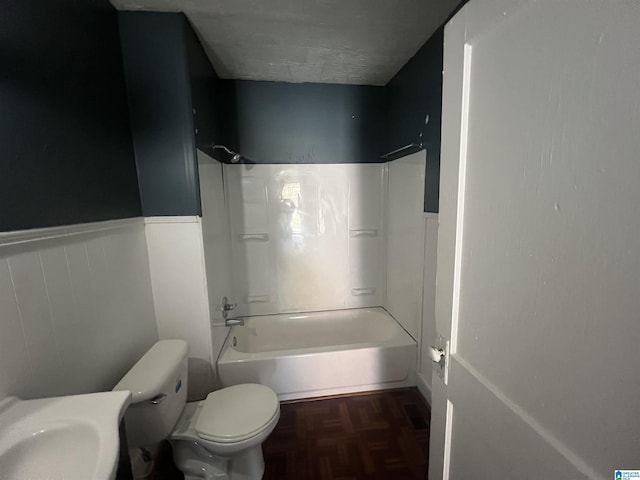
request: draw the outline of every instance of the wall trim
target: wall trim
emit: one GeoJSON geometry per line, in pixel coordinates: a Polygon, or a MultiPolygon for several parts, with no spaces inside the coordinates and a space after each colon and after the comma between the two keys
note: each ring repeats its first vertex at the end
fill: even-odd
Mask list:
{"type": "Polygon", "coordinates": [[[419,391],[425,399],[431,407],[431,387],[427,381],[424,377],[422,372],[418,372],[416,375],[416,381],[417,387],[419,391]]]}
{"type": "Polygon", "coordinates": [[[144,217],[144,224],[157,224],[180,223],[199,223],[201,217],[197,216],[154,216],[150,217],[144,217]]]}
{"type": "Polygon", "coordinates": [[[434,212],[424,212],[424,218],[427,219],[433,219],[438,220],[439,216],[439,214],[434,212]]]}
{"type": "Polygon", "coordinates": [[[0,232],[0,246],[15,245],[58,238],[68,237],[110,230],[114,230],[143,225],[143,221],[142,217],[135,217],[123,219],[60,226],[5,232],[0,232]]]}

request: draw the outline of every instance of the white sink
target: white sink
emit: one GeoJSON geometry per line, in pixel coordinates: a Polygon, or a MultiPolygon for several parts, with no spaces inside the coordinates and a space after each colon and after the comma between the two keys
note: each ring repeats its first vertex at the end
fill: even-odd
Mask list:
{"type": "Polygon", "coordinates": [[[130,391],[118,391],[23,401],[15,397],[10,397],[0,401],[0,479],[94,480],[109,480],[115,478],[119,451],[119,423],[130,401],[130,391]]]}

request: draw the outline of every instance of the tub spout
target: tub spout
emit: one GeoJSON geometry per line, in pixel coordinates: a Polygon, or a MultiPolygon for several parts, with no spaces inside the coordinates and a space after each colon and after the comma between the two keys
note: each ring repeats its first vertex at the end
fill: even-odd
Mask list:
{"type": "Polygon", "coordinates": [[[230,319],[225,319],[225,326],[229,327],[234,326],[243,326],[244,324],[244,319],[242,318],[228,318],[230,319]]]}

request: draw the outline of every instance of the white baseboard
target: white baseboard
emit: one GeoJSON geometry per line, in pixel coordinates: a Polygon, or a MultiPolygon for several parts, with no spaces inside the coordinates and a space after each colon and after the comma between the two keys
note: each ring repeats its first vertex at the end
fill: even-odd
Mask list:
{"type": "Polygon", "coordinates": [[[431,404],[431,387],[423,375],[424,374],[419,372],[416,376],[416,381],[417,387],[419,391],[425,399],[430,406],[431,404]]]}

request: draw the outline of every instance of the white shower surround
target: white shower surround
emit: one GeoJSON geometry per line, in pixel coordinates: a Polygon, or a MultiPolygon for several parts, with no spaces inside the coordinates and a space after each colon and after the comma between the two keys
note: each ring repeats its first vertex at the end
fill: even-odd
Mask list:
{"type": "Polygon", "coordinates": [[[222,347],[218,363],[218,380],[223,386],[252,381],[272,386],[282,400],[415,385],[421,328],[424,234],[423,200],[425,151],[387,164],[223,165],[200,154],[204,247],[210,286],[209,297],[215,357],[222,347]],[[216,314],[222,293],[239,305],[232,315],[245,318],[248,327],[234,327],[223,348],[220,342],[228,329],[221,327],[222,319],[216,314]],[[387,298],[387,282],[399,282],[412,288],[391,288],[387,298]],[[239,345],[235,350],[232,345],[234,335],[239,345]],[[224,237],[232,243],[222,248],[224,237]],[[393,182],[388,181],[392,170],[393,182]]]}
{"type": "Polygon", "coordinates": [[[257,383],[269,386],[277,393],[280,400],[286,400],[415,385],[416,343],[383,308],[365,308],[336,311],[259,316],[246,319],[244,326],[235,326],[231,330],[218,363],[219,378],[224,386],[246,383],[257,383]]]}
{"type": "Polygon", "coordinates": [[[273,165],[224,165],[224,179],[230,218],[234,291],[232,297],[238,304],[237,314],[241,316],[379,306],[384,305],[386,288],[385,201],[387,178],[386,164],[277,164],[273,165]]]}
{"type": "Polygon", "coordinates": [[[425,232],[425,220],[423,209],[426,151],[420,151],[388,163],[388,198],[386,204],[387,219],[386,246],[386,296],[385,307],[402,326],[416,339],[421,338],[423,297],[423,283],[425,232]]]}

